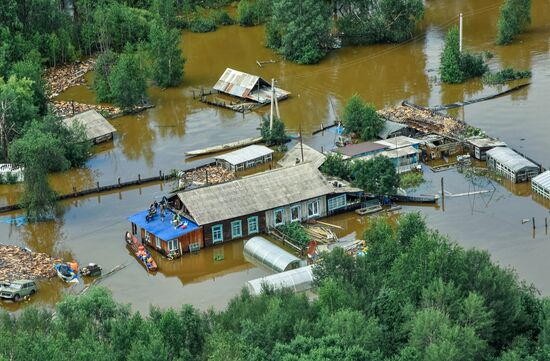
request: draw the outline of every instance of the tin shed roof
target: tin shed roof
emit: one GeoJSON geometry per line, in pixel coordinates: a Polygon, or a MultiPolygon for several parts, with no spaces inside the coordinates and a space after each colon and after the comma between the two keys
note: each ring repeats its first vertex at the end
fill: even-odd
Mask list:
{"type": "Polygon", "coordinates": [[[382,139],[386,139],[387,138],[392,134],[405,128],[407,128],[406,124],[394,122],[389,120],[384,121],[384,126],[382,129],[378,134],[378,137],[382,139]]]}
{"type": "Polygon", "coordinates": [[[274,151],[266,146],[258,145],[251,145],[246,147],[215,157],[216,160],[222,160],[226,161],[232,165],[236,165],[268,155],[273,153],[274,151]]]}
{"type": "Polygon", "coordinates": [[[335,149],[334,151],[348,157],[353,157],[363,153],[366,153],[374,151],[380,151],[388,148],[384,145],[379,144],[372,142],[363,142],[361,143],[347,145],[343,147],[335,149]]]}
{"type": "Polygon", "coordinates": [[[332,193],[333,189],[321,173],[310,163],[306,163],[293,167],[281,168],[256,174],[232,181],[210,186],[198,188],[178,193],[179,198],[199,225],[203,225],[234,218],[279,207],[332,193]]]}
{"type": "Polygon", "coordinates": [[[548,190],[550,190],[550,170],[548,170],[532,178],[532,183],[538,185],[542,188],[548,190]]]}
{"type": "Polygon", "coordinates": [[[227,67],[222,75],[214,86],[214,89],[222,92],[230,94],[234,96],[246,98],[255,87],[261,77],[253,75],[235,70],[227,67]]]}
{"type": "Polygon", "coordinates": [[[63,119],[63,123],[68,127],[71,127],[74,123],[77,120],[84,125],[86,134],[88,140],[93,140],[107,135],[115,132],[116,130],[102,115],[95,110],[91,109],[82,113],[80,113],[72,117],[63,119]]]}
{"type": "MultiPolygon", "coordinates": [[[[302,163],[302,148],[299,142],[294,147],[287,152],[277,163],[282,167],[288,167],[297,165],[302,163]]],[[[322,153],[312,148],[305,144],[303,144],[303,153],[304,159],[303,163],[310,162],[317,168],[321,167],[321,165],[326,161],[326,156],[322,153]]]]}
{"type": "Polygon", "coordinates": [[[536,164],[523,157],[511,149],[506,147],[497,147],[493,148],[487,152],[487,156],[494,159],[508,168],[515,172],[518,172],[525,168],[539,168],[536,164]]]}

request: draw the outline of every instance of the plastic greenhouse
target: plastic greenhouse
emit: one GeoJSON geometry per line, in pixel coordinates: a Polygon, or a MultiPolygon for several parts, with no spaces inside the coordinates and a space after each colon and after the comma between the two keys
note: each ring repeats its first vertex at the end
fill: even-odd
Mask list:
{"type": "Polygon", "coordinates": [[[270,242],[264,238],[258,236],[252,238],[245,243],[244,250],[244,254],[254,263],[258,262],[262,265],[274,270],[277,272],[282,272],[299,267],[300,263],[300,259],[270,242]]]}

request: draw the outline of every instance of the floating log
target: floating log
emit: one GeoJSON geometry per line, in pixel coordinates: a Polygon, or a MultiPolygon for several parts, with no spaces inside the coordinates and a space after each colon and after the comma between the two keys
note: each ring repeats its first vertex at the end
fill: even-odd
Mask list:
{"type": "Polygon", "coordinates": [[[262,141],[263,137],[251,137],[253,138],[248,138],[237,141],[224,144],[191,151],[184,153],[188,156],[196,156],[209,154],[216,153],[227,150],[238,148],[249,145],[258,143],[262,141]]]}

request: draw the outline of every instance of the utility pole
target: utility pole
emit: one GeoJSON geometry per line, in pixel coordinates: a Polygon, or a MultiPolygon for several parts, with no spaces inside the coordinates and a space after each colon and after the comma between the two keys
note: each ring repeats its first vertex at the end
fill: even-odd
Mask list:
{"type": "Polygon", "coordinates": [[[270,115],[270,130],[272,130],[273,126],[273,120],[274,102],[275,92],[274,87],[274,83],[275,81],[272,77],[272,84],[271,82],[272,90],[271,102],[270,115]]]}
{"type": "Polygon", "coordinates": [[[303,144],[302,136],[301,125],[301,124],[300,122],[299,129],[300,142],[301,152],[301,158],[302,164],[304,161],[303,144]]]}
{"type": "Polygon", "coordinates": [[[464,14],[460,13],[459,20],[459,51],[462,52],[463,45],[463,15],[464,14]]]}

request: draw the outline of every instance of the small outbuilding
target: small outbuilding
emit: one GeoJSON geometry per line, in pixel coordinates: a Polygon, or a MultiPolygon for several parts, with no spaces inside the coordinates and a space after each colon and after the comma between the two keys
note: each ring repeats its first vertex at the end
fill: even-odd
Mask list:
{"type": "Polygon", "coordinates": [[[81,123],[84,126],[87,139],[95,144],[111,140],[116,129],[99,113],[96,110],[92,109],[78,114],[72,117],[63,119],[63,122],[66,127],[72,127],[77,122],[81,123]]]}
{"type": "Polygon", "coordinates": [[[228,170],[238,171],[253,167],[257,165],[269,162],[272,160],[274,151],[266,146],[258,145],[252,145],[215,157],[216,164],[228,170]]]}
{"type": "Polygon", "coordinates": [[[487,167],[493,169],[508,179],[515,183],[524,182],[529,180],[540,173],[540,167],[531,161],[525,158],[510,148],[504,147],[496,147],[486,152],[487,160],[487,167]]]}
{"type": "Polygon", "coordinates": [[[264,288],[275,290],[279,290],[284,288],[289,289],[295,292],[301,292],[306,291],[312,288],[314,280],[313,269],[313,265],[306,266],[256,279],[247,282],[247,286],[252,293],[256,295],[260,294],[264,288]]]}
{"type": "Polygon", "coordinates": [[[486,137],[475,137],[467,140],[470,146],[470,155],[476,159],[481,160],[486,160],[486,152],[496,147],[505,147],[506,143],[502,142],[502,141],[486,137]]]}
{"type": "Polygon", "coordinates": [[[246,241],[243,252],[251,261],[258,262],[262,265],[277,272],[282,272],[297,268],[300,266],[300,259],[288,252],[277,246],[263,237],[257,236],[246,241]]]}
{"type": "Polygon", "coordinates": [[[355,144],[350,144],[340,148],[336,148],[333,152],[341,154],[344,159],[365,157],[370,155],[374,155],[383,151],[388,147],[384,145],[373,142],[368,141],[355,144]]]}
{"type": "Polygon", "coordinates": [[[544,172],[531,179],[532,190],[536,193],[547,199],[550,199],[550,171],[548,170],[544,172]]]}
{"type": "MultiPolygon", "coordinates": [[[[272,88],[270,83],[259,76],[246,73],[229,68],[226,69],[213,88],[219,92],[249,101],[252,101],[263,104],[271,103],[272,93],[272,88]]],[[[287,99],[291,92],[275,87],[274,88],[277,100],[287,99]]]]}
{"type": "Polygon", "coordinates": [[[382,139],[386,139],[392,137],[401,136],[405,136],[410,135],[411,131],[406,124],[402,123],[395,122],[388,120],[384,121],[384,126],[377,134],[378,138],[382,139]]]}
{"type": "Polygon", "coordinates": [[[320,168],[325,161],[327,157],[322,153],[305,144],[298,143],[293,147],[278,161],[278,165],[282,167],[290,167],[299,164],[308,162],[313,164],[317,169],[320,168]]]}

